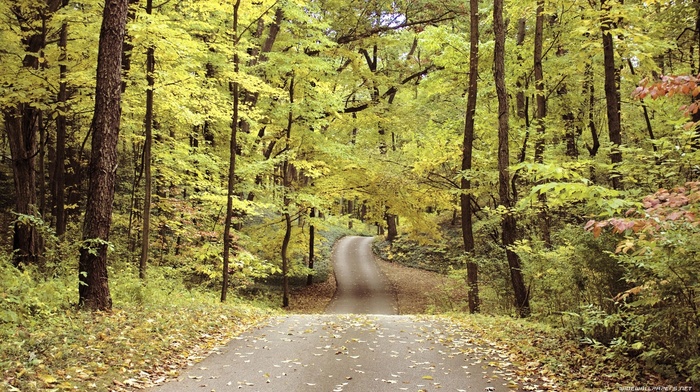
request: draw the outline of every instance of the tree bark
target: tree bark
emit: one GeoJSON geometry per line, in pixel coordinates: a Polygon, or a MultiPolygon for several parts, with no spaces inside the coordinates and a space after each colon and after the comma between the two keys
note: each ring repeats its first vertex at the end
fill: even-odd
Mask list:
{"type": "Polygon", "coordinates": [[[95,96],[95,110],[92,125],[93,130],[88,195],[84,224],[83,243],[80,250],[79,271],[79,303],[81,307],[96,310],[109,310],[112,305],[108,282],[107,265],[107,255],[114,195],[114,189],[117,166],[117,147],[120,124],[121,76],[121,49],[124,37],[128,5],[128,0],[107,0],[104,7],[102,25],[100,33],[95,96]]]}
{"type": "MultiPolygon", "coordinates": [[[[311,209],[310,215],[311,221],[310,219],[309,234],[309,262],[308,266],[312,271],[314,267],[315,256],[314,252],[315,238],[315,227],[314,223],[313,218],[315,218],[315,209],[313,206],[311,209]]],[[[309,273],[307,277],[307,284],[308,286],[312,285],[313,281],[313,274],[309,273]]]]}
{"type": "Polygon", "coordinates": [[[472,221],[471,188],[471,175],[474,134],[474,121],[478,88],[478,54],[479,32],[479,19],[478,10],[479,0],[470,0],[470,28],[469,81],[467,96],[467,107],[465,117],[465,125],[463,137],[463,152],[461,168],[463,173],[460,183],[461,193],[460,192],[461,222],[463,244],[467,259],[467,270],[468,304],[470,313],[477,313],[479,309],[478,266],[474,259],[474,241],[472,221]]]}
{"type": "MultiPolygon", "coordinates": [[[[618,69],[615,64],[615,58],[613,37],[610,31],[614,26],[614,22],[610,19],[610,15],[606,14],[603,18],[601,26],[604,57],[604,63],[606,108],[608,128],[608,133],[610,141],[613,145],[610,155],[611,162],[614,166],[611,175],[611,181],[613,189],[621,189],[621,176],[617,169],[622,160],[622,155],[619,149],[622,143],[621,130],[621,103],[619,87],[620,85],[620,74],[618,69]]],[[[611,6],[607,4],[607,0],[601,0],[601,6],[604,11],[610,11],[611,6]]]]}
{"type": "MultiPolygon", "coordinates": [[[[233,111],[231,125],[231,136],[229,150],[230,157],[229,162],[227,197],[227,207],[225,219],[224,233],[223,260],[223,279],[221,297],[221,302],[225,302],[227,298],[227,293],[229,282],[229,270],[230,254],[232,246],[231,232],[233,213],[233,198],[236,197],[234,184],[236,180],[236,153],[238,149],[237,137],[239,121],[239,101],[240,87],[238,82],[234,81],[232,85],[233,111]]],[[[240,60],[237,52],[238,40],[238,28],[240,0],[238,0],[234,3],[233,14],[233,39],[234,61],[234,71],[237,75],[240,72],[239,67],[240,60]]]]}
{"type": "MultiPolygon", "coordinates": [[[[289,307],[289,286],[288,279],[289,265],[288,248],[291,237],[292,225],[289,209],[291,202],[288,193],[290,191],[289,160],[285,155],[282,168],[283,193],[283,203],[285,223],[285,233],[282,244],[281,252],[283,280],[283,308],[289,307]]],[[[293,114],[291,106],[288,115],[288,121],[286,130],[285,145],[285,151],[289,152],[291,132],[293,124],[293,114]]],[[[292,75],[290,83],[289,92],[290,104],[294,105],[294,76],[292,75]]]]}
{"type": "MultiPolygon", "coordinates": [[[[20,102],[16,106],[4,108],[3,115],[13,167],[15,199],[15,212],[24,215],[37,215],[37,157],[39,153],[39,129],[41,125],[42,112],[34,102],[20,102]]],[[[45,0],[32,6],[22,7],[18,4],[12,6],[12,13],[18,20],[22,37],[21,42],[27,53],[22,60],[23,68],[30,70],[38,70],[40,66],[38,53],[42,51],[45,45],[46,21],[63,3],[59,0],[45,0]]],[[[13,236],[13,265],[37,263],[41,255],[41,238],[33,224],[18,222],[14,223],[13,236]]]]}
{"type": "MultiPolygon", "coordinates": [[[[65,198],[65,161],[66,139],[67,126],[66,115],[68,110],[67,103],[67,84],[66,80],[67,72],[67,67],[65,63],[67,59],[67,47],[68,25],[65,21],[61,27],[59,42],[59,90],[57,99],[58,103],[58,111],[56,121],[56,149],[52,189],[56,220],[56,233],[58,237],[62,237],[66,229],[65,198]]],[[[64,6],[68,4],[65,0],[64,6]]]]}
{"type": "Polygon", "coordinates": [[[507,210],[502,219],[502,242],[505,249],[510,271],[511,280],[514,290],[516,311],[519,317],[526,317],[530,316],[529,293],[525,285],[519,258],[511,249],[517,237],[517,222],[511,210],[512,206],[509,191],[509,134],[509,119],[508,96],[505,81],[505,23],[503,17],[503,0],[494,0],[493,21],[495,37],[494,58],[494,76],[498,101],[498,154],[499,192],[500,204],[507,210]]]}
{"type": "MultiPolygon", "coordinates": [[[[545,135],[546,127],[545,122],[547,113],[543,71],[543,40],[544,18],[544,0],[537,0],[536,19],[536,23],[534,39],[534,78],[536,93],[535,103],[536,103],[535,119],[537,134],[537,140],[535,144],[535,154],[534,159],[536,163],[543,164],[544,160],[545,140],[545,135]]],[[[550,217],[547,208],[547,199],[546,194],[542,193],[537,196],[540,203],[538,217],[541,235],[547,249],[551,247],[550,222],[550,217]]]]}
{"type": "Polygon", "coordinates": [[[594,76],[592,68],[590,64],[588,64],[585,71],[584,94],[588,92],[588,125],[592,140],[592,145],[590,146],[586,145],[590,157],[595,157],[600,147],[599,137],[594,118],[595,97],[594,76]]]}
{"type": "Polygon", "coordinates": [[[544,81],[542,60],[543,54],[543,38],[544,16],[544,0],[537,0],[536,17],[536,22],[534,38],[534,64],[535,102],[536,107],[535,114],[535,121],[537,136],[534,159],[536,163],[542,164],[545,145],[545,133],[546,127],[544,123],[546,116],[546,100],[544,88],[544,81]]]}
{"type": "MultiPolygon", "coordinates": [[[[152,144],[153,112],[154,88],[154,80],[155,64],[154,47],[150,46],[147,50],[146,67],[146,77],[147,81],[146,100],[145,129],[144,154],[143,159],[145,180],[143,217],[142,240],[141,256],[139,266],[139,279],[146,279],[146,273],[149,250],[151,204],[152,182],[151,160],[152,144]]],[[[146,5],[146,14],[152,15],[152,0],[147,0],[146,5]]]]}
{"type": "Polygon", "coordinates": [[[397,221],[396,223],[397,216],[393,214],[386,213],[385,215],[387,226],[387,236],[386,234],[387,241],[392,242],[397,238],[398,234],[397,225],[397,221]]]}

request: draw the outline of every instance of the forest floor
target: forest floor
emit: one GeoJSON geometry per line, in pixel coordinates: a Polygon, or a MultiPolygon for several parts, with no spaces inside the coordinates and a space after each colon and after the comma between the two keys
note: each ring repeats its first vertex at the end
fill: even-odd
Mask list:
{"type": "MultiPolygon", "coordinates": [[[[228,341],[273,315],[279,315],[280,311],[270,310],[268,302],[260,304],[245,300],[232,300],[222,305],[216,298],[193,293],[170,294],[153,304],[115,306],[113,312],[92,314],[71,309],[53,313],[44,320],[16,330],[10,338],[0,343],[0,389],[11,391],[134,391],[158,384],[180,373],[182,369],[197,362],[228,341]]],[[[582,391],[613,391],[662,386],[669,389],[645,389],[691,391],[693,387],[664,379],[649,372],[636,359],[619,360],[607,354],[604,348],[581,344],[562,331],[537,322],[502,316],[468,315],[461,311],[465,294],[458,281],[440,274],[378,260],[378,265],[395,290],[400,314],[439,314],[458,329],[471,331],[479,343],[510,354],[509,360],[521,380],[529,380],[543,390],[582,391]]],[[[297,314],[316,314],[324,312],[335,291],[335,281],[332,275],[328,281],[293,289],[290,308],[282,313],[297,314]]]]}

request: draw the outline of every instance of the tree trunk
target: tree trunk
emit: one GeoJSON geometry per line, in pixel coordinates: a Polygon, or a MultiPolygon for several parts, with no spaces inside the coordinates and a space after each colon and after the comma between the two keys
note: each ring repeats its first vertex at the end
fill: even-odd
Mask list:
{"type": "MultiPolygon", "coordinates": [[[[622,143],[621,132],[621,117],[620,112],[621,108],[619,87],[620,85],[620,74],[618,69],[615,64],[615,58],[613,37],[610,30],[614,28],[614,23],[609,14],[605,15],[601,25],[604,57],[604,63],[606,108],[609,138],[613,146],[610,156],[611,162],[614,167],[610,177],[613,189],[621,189],[621,176],[617,168],[622,161],[622,156],[619,148],[622,143]]],[[[601,0],[601,6],[604,11],[609,11],[611,7],[606,2],[606,0],[601,0]]]]}
{"type": "MultiPolygon", "coordinates": [[[[291,237],[292,224],[289,209],[291,202],[288,195],[290,190],[289,159],[285,154],[282,170],[284,215],[285,219],[285,234],[283,240],[281,251],[283,280],[283,308],[289,307],[289,292],[288,275],[289,267],[288,248],[291,237]]],[[[289,152],[291,132],[293,123],[293,114],[291,106],[288,115],[288,121],[285,140],[285,151],[289,152]]],[[[292,75],[290,83],[289,92],[290,104],[294,105],[294,76],[292,75]]]]}
{"type": "MultiPolygon", "coordinates": [[[[24,215],[36,215],[38,206],[36,189],[37,157],[39,153],[39,130],[41,126],[42,112],[34,102],[22,102],[13,107],[4,108],[3,115],[13,167],[15,198],[15,212],[24,215]]],[[[38,53],[42,51],[45,45],[46,20],[59,8],[62,2],[57,0],[48,0],[26,7],[16,4],[11,6],[12,13],[18,20],[22,35],[21,42],[27,53],[22,60],[23,68],[30,70],[38,70],[40,65],[38,53]]],[[[36,263],[41,255],[41,238],[33,224],[18,222],[14,223],[13,242],[13,263],[16,267],[22,264],[36,263]]]]}
{"type": "Polygon", "coordinates": [[[128,5],[128,0],[107,0],[104,7],[102,25],[100,33],[95,96],[95,110],[93,119],[92,152],[82,246],[80,250],[79,271],[79,303],[82,307],[94,310],[109,310],[112,304],[108,283],[107,264],[107,257],[117,164],[117,147],[120,124],[121,76],[121,49],[124,37],[128,5]]]}
{"type": "MultiPolygon", "coordinates": [[[[146,273],[149,250],[151,204],[152,182],[151,160],[152,144],[153,112],[154,88],[154,78],[155,66],[154,47],[152,46],[147,49],[146,68],[146,77],[148,86],[146,92],[145,136],[144,147],[144,154],[143,159],[145,180],[143,216],[142,241],[141,256],[139,266],[139,279],[146,279],[146,273]]],[[[146,14],[152,15],[152,0],[147,0],[146,7],[146,14]]]]}
{"type": "MultiPolygon", "coordinates": [[[[227,298],[227,291],[229,283],[229,272],[230,254],[232,246],[231,232],[233,212],[233,198],[236,197],[234,192],[235,190],[234,186],[236,178],[236,152],[238,149],[237,137],[239,120],[239,99],[240,87],[238,81],[234,81],[232,85],[233,111],[231,125],[231,136],[229,150],[230,157],[229,162],[227,197],[227,207],[225,219],[224,233],[223,260],[223,279],[221,297],[221,302],[225,302],[227,298]]],[[[237,48],[239,39],[238,34],[238,28],[240,0],[238,0],[234,3],[233,16],[233,39],[234,61],[234,72],[238,75],[240,59],[237,52],[237,48]]]]}
{"type": "MultiPolygon", "coordinates": [[[[36,205],[36,154],[38,146],[37,131],[38,110],[27,104],[19,104],[17,110],[5,114],[5,127],[8,137],[8,141],[12,158],[15,190],[15,212],[24,215],[35,215],[36,205]],[[17,116],[13,113],[22,113],[17,116]]],[[[39,255],[39,235],[34,225],[17,221],[14,225],[13,242],[13,263],[16,267],[22,264],[32,264],[38,261],[39,255]]]]}
{"type": "MultiPolygon", "coordinates": [[[[67,103],[67,84],[66,80],[67,72],[67,66],[64,64],[67,59],[67,47],[68,25],[65,21],[61,27],[59,42],[59,90],[57,99],[58,103],[58,111],[56,121],[56,149],[52,188],[53,192],[53,203],[55,207],[56,225],[56,233],[58,237],[62,237],[66,229],[65,198],[65,161],[66,139],[67,126],[66,115],[68,110],[67,103]]],[[[64,1],[64,5],[68,2],[64,1]]]]}
{"type": "Polygon", "coordinates": [[[387,213],[385,214],[387,226],[387,233],[386,237],[387,241],[392,242],[396,239],[398,235],[397,224],[397,215],[387,213]]]}
{"type": "Polygon", "coordinates": [[[478,266],[474,259],[474,241],[472,221],[471,188],[471,176],[474,135],[474,120],[478,88],[478,54],[479,32],[479,19],[478,10],[479,0],[470,0],[470,29],[469,82],[467,96],[467,107],[465,117],[465,125],[463,139],[463,152],[461,168],[463,173],[460,183],[461,190],[460,197],[462,238],[467,260],[468,305],[470,313],[475,313],[479,312],[478,266]]]}
{"type": "MultiPolygon", "coordinates": [[[[310,219],[309,236],[309,263],[308,265],[309,269],[313,270],[314,266],[315,257],[314,253],[315,237],[315,227],[314,223],[315,213],[315,209],[313,206],[311,209],[310,215],[311,221],[310,219]]],[[[307,277],[307,284],[308,286],[312,285],[313,281],[313,274],[309,273],[307,277]]]]}
{"type": "Polygon", "coordinates": [[[502,242],[506,251],[515,298],[515,306],[519,317],[526,317],[530,315],[529,294],[525,285],[519,258],[511,249],[517,237],[517,222],[511,211],[512,206],[508,187],[509,183],[509,147],[508,98],[505,81],[505,24],[503,18],[503,0],[494,0],[493,22],[495,36],[494,59],[494,76],[498,101],[498,136],[499,141],[498,146],[499,195],[500,203],[509,211],[502,217],[502,242]]]}
{"type": "Polygon", "coordinates": [[[585,71],[584,94],[588,92],[588,125],[592,140],[592,145],[590,146],[586,145],[590,157],[595,157],[600,147],[599,137],[594,118],[595,97],[594,76],[592,66],[588,64],[585,71]]]}
{"type": "MultiPolygon", "coordinates": [[[[520,75],[516,82],[516,113],[519,119],[524,121],[525,133],[518,157],[518,162],[522,163],[526,160],[527,149],[530,133],[530,120],[529,115],[528,100],[525,95],[525,89],[527,89],[528,81],[527,75],[520,75]]],[[[521,47],[523,46],[526,34],[526,18],[520,18],[517,23],[516,46],[521,47]]],[[[516,170],[512,177],[511,182],[512,193],[514,202],[518,199],[517,184],[519,177],[519,171],[516,170]]],[[[520,49],[518,50],[517,61],[520,63],[524,62],[520,49]]]]}
{"type": "Polygon", "coordinates": [[[544,0],[537,0],[536,18],[536,22],[534,38],[534,64],[535,102],[536,106],[535,115],[535,121],[537,136],[535,144],[535,150],[534,159],[536,163],[542,164],[545,145],[545,133],[546,127],[544,123],[546,116],[546,100],[544,88],[543,65],[542,66],[543,48],[544,4],[544,0]]]}
{"type": "MultiPolygon", "coordinates": [[[[536,163],[543,164],[544,160],[545,140],[545,135],[546,127],[545,123],[546,115],[546,100],[544,87],[543,64],[542,66],[543,54],[544,3],[544,0],[537,0],[535,36],[534,37],[534,78],[536,93],[535,104],[536,102],[535,120],[537,132],[537,140],[535,146],[535,154],[534,158],[536,163]]],[[[541,235],[546,247],[551,248],[550,222],[550,218],[547,207],[547,199],[546,194],[542,193],[537,196],[540,203],[538,217],[541,235]]]]}

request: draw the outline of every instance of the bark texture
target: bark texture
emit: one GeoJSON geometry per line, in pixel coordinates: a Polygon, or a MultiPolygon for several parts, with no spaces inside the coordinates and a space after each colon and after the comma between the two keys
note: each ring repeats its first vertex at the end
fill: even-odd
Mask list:
{"type": "Polygon", "coordinates": [[[517,254],[510,250],[517,237],[517,222],[511,211],[512,204],[509,192],[509,144],[509,119],[508,96],[505,81],[505,23],[503,17],[503,0],[494,0],[493,20],[495,37],[494,58],[494,76],[498,101],[498,154],[499,192],[500,204],[507,210],[502,219],[502,244],[506,250],[508,264],[515,297],[515,307],[519,317],[526,317],[530,316],[529,293],[525,285],[519,258],[517,254]]]}
{"type": "Polygon", "coordinates": [[[479,0],[470,0],[470,28],[469,83],[467,95],[467,107],[465,117],[465,125],[463,137],[463,152],[461,170],[468,176],[463,176],[460,181],[461,192],[460,197],[460,203],[462,219],[461,225],[464,249],[467,256],[467,269],[468,303],[470,313],[479,312],[478,265],[473,260],[475,248],[472,221],[471,186],[470,171],[472,167],[472,160],[474,136],[474,119],[476,108],[478,81],[478,65],[479,19],[478,10],[479,0]]]}
{"type": "Polygon", "coordinates": [[[83,245],[80,250],[79,273],[79,306],[94,310],[109,310],[112,304],[108,282],[107,265],[107,255],[113,205],[115,178],[117,167],[117,147],[120,124],[121,76],[121,50],[124,38],[128,4],[128,0],[107,0],[104,7],[102,25],[100,34],[95,96],[95,108],[93,120],[92,153],[90,164],[88,195],[83,232],[83,245]]]}
{"type": "MultiPolygon", "coordinates": [[[[610,31],[614,26],[614,22],[610,19],[609,15],[605,15],[601,25],[603,50],[604,54],[604,68],[605,80],[604,85],[606,101],[606,108],[609,140],[613,145],[613,149],[610,154],[611,163],[616,166],[622,162],[622,155],[619,148],[622,143],[621,130],[621,103],[619,87],[620,85],[620,73],[615,63],[614,43],[612,35],[610,31]]],[[[621,179],[619,174],[615,169],[611,176],[611,181],[613,189],[621,189],[621,179]]],[[[609,11],[611,7],[607,1],[603,0],[601,4],[604,11],[609,11]]]]}

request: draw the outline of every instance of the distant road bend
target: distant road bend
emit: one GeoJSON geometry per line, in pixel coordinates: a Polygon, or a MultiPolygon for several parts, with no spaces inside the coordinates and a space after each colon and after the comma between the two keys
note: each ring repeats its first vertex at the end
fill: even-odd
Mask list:
{"type": "Polygon", "coordinates": [[[326,312],[333,314],[374,314],[393,315],[397,314],[397,304],[395,294],[375,262],[372,247],[373,238],[352,236],[345,238],[338,242],[333,252],[334,268],[337,285],[335,296],[329,305],[326,312]]]}
{"type": "Polygon", "coordinates": [[[249,331],[213,352],[210,356],[185,371],[175,380],[150,390],[154,392],[208,391],[333,392],[350,391],[363,392],[386,391],[506,391],[520,390],[511,380],[515,377],[507,362],[507,356],[491,348],[474,344],[472,336],[444,318],[419,316],[397,316],[395,296],[375,263],[371,248],[372,237],[345,237],[336,245],[333,254],[337,291],[325,315],[293,315],[277,317],[257,329],[249,331]]]}

